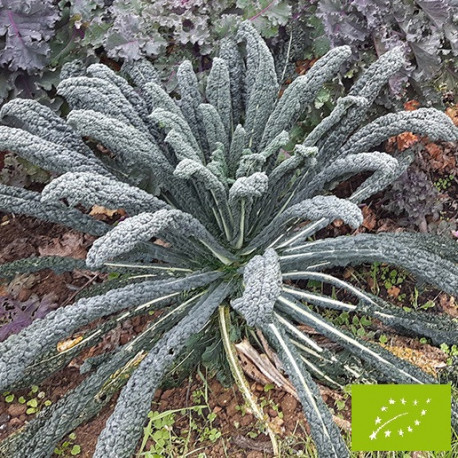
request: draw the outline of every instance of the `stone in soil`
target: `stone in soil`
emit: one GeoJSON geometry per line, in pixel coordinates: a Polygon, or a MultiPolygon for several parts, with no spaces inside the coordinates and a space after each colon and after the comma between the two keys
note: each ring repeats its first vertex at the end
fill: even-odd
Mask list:
{"type": "Polygon", "coordinates": [[[229,390],[222,392],[217,398],[217,404],[222,407],[224,407],[228,405],[229,403],[233,398],[233,392],[230,390],[229,390]]]}
{"type": "Polygon", "coordinates": [[[6,414],[8,413],[3,413],[1,414],[0,415],[0,426],[1,426],[7,423],[10,419],[10,415],[6,414]]]}
{"type": "Polygon", "coordinates": [[[27,410],[27,406],[24,404],[11,404],[8,408],[8,414],[12,417],[19,417],[24,414],[25,414],[27,410]]]}
{"type": "Polygon", "coordinates": [[[280,405],[281,407],[282,412],[286,415],[290,415],[294,413],[298,405],[298,401],[292,395],[288,394],[286,394],[281,401],[280,405]]]}
{"type": "Polygon", "coordinates": [[[9,421],[8,425],[13,428],[21,426],[23,422],[18,418],[13,418],[9,421]]]}

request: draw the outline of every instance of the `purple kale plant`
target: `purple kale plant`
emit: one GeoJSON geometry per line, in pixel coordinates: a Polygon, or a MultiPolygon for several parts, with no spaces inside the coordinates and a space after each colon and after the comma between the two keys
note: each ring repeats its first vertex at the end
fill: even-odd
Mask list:
{"type": "Polygon", "coordinates": [[[54,0],[0,0],[0,102],[6,99],[17,97],[41,99],[46,101],[59,81],[60,69],[65,62],[78,58],[86,58],[86,49],[83,45],[84,29],[81,22],[83,15],[94,9],[101,0],[70,0],[66,2],[58,2],[54,0]]]}
{"type": "Polygon", "coordinates": [[[32,92],[33,82],[29,76],[40,74],[44,67],[48,64],[51,51],[50,46],[50,40],[55,34],[55,25],[61,16],[59,10],[52,0],[0,0],[0,100],[6,97],[9,91],[16,85],[23,88],[15,90],[16,93],[25,92],[32,92]]]}
{"type": "Polygon", "coordinates": [[[403,216],[400,221],[401,225],[418,227],[420,231],[426,232],[428,227],[427,217],[431,217],[434,221],[439,218],[439,213],[442,209],[442,205],[439,198],[439,192],[434,186],[428,176],[422,171],[416,167],[412,166],[394,182],[391,188],[387,193],[386,197],[389,203],[383,207],[399,216],[403,216]]]}
{"type": "Polygon", "coordinates": [[[410,60],[406,65],[403,73],[391,79],[391,90],[398,95],[405,87],[408,81],[419,94],[428,91],[425,81],[430,84],[434,79],[435,87],[450,86],[456,79],[454,62],[458,53],[458,3],[453,0],[355,0],[318,0],[317,15],[322,20],[326,34],[332,46],[351,45],[355,60],[360,58],[363,52],[371,54],[373,49],[378,56],[397,46],[403,46],[410,55],[410,60]]]}
{"type": "Polygon", "coordinates": [[[30,71],[42,69],[47,63],[47,58],[50,53],[49,41],[54,34],[54,26],[59,18],[59,10],[51,0],[0,0],[0,36],[4,37],[0,44],[1,49],[0,56],[0,65],[6,66],[13,71],[20,69],[30,71]]]}
{"type": "Polygon", "coordinates": [[[52,292],[40,299],[34,294],[27,300],[22,302],[10,295],[0,296],[0,343],[10,336],[18,333],[23,329],[30,325],[34,320],[44,318],[50,312],[56,309],[58,305],[55,301],[55,296],[52,292]]]}

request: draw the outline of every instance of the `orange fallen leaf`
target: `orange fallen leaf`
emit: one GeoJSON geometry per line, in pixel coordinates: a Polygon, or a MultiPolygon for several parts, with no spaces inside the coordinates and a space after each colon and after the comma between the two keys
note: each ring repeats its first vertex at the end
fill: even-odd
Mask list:
{"type": "Polygon", "coordinates": [[[111,218],[114,214],[118,212],[118,210],[114,210],[108,209],[102,206],[94,205],[91,210],[89,214],[92,216],[95,215],[103,215],[107,216],[111,218]]]}
{"type": "Polygon", "coordinates": [[[414,111],[418,109],[420,105],[420,103],[416,100],[408,100],[404,105],[404,109],[407,111],[414,111]]]}
{"type": "Polygon", "coordinates": [[[154,244],[168,248],[172,245],[170,243],[165,241],[161,239],[156,239],[154,242],[154,244]]]}
{"type": "Polygon", "coordinates": [[[387,290],[387,292],[390,297],[397,298],[399,296],[400,292],[400,288],[395,286],[393,286],[387,290]]]}
{"type": "Polygon", "coordinates": [[[410,147],[414,144],[418,142],[420,138],[419,136],[415,135],[411,132],[404,132],[396,137],[397,145],[397,147],[399,151],[403,151],[410,147]]]}
{"type": "Polygon", "coordinates": [[[369,230],[373,230],[375,228],[376,224],[376,217],[374,212],[373,212],[369,206],[365,205],[362,209],[363,218],[364,218],[362,226],[367,229],[369,230]]]}
{"type": "Polygon", "coordinates": [[[443,151],[437,144],[434,143],[430,143],[426,145],[425,144],[425,148],[428,153],[434,158],[436,159],[440,156],[443,151]]]}
{"type": "Polygon", "coordinates": [[[307,60],[309,59],[305,60],[300,60],[296,62],[296,67],[295,71],[300,75],[304,75],[315,63],[318,59],[307,60]]]}
{"type": "Polygon", "coordinates": [[[455,125],[456,126],[458,126],[458,104],[452,107],[448,107],[445,112],[451,119],[455,125]]]}
{"type": "Polygon", "coordinates": [[[425,149],[431,158],[429,162],[431,166],[434,170],[441,171],[449,171],[453,170],[456,166],[456,160],[453,154],[447,154],[447,151],[442,147],[434,143],[428,143],[425,147],[425,149]]]}
{"type": "Polygon", "coordinates": [[[68,340],[58,342],[57,347],[57,351],[60,353],[68,350],[72,348],[82,341],[83,340],[83,336],[78,336],[78,337],[71,339],[66,339],[68,340]]]}

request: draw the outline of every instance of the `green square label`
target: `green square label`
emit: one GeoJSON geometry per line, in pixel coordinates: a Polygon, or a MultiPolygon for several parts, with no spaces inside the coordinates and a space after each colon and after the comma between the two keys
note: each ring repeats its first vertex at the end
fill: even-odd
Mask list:
{"type": "Polygon", "coordinates": [[[362,385],[352,385],[352,451],[446,451],[451,449],[451,385],[390,385],[362,385]]]}

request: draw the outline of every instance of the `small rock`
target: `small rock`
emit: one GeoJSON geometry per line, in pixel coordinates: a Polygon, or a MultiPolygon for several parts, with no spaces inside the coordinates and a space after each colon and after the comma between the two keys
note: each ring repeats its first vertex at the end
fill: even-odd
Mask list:
{"type": "Polygon", "coordinates": [[[8,414],[12,417],[20,417],[21,415],[26,413],[27,407],[25,404],[13,404],[8,407],[8,414]]]}
{"type": "Polygon", "coordinates": [[[229,416],[235,416],[238,411],[237,409],[238,403],[236,398],[233,398],[229,403],[227,406],[227,407],[226,411],[229,416]]]}
{"type": "Polygon", "coordinates": [[[160,411],[167,410],[169,404],[168,400],[162,399],[161,399],[159,403],[159,409],[160,411]]]}
{"type": "Polygon", "coordinates": [[[286,415],[290,415],[294,413],[298,405],[298,401],[292,396],[290,394],[286,394],[282,400],[280,405],[281,407],[282,412],[286,415]]]}
{"type": "Polygon", "coordinates": [[[123,333],[122,335],[121,333],[120,339],[120,343],[121,345],[125,345],[130,339],[128,338],[130,337],[128,333],[123,333]]]}
{"type": "Polygon", "coordinates": [[[233,392],[228,390],[223,392],[217,397],[217,404],[222,407],[224,407],[230,402],[233,397],[233,392]]]}
{"type": "Polygon", "coordinates": [[[215,379],[211,381],[210,380],[209,387],[210,390],[214,396],[219,394],[223,389],[222,385],[215,379]]]}
{"type": "Polygon", "coordinates": [[[277,411],[272,408],[269,408],[268,413],[269,416],[275,418],[273,417],[277,417],[278,413],[277,411]]]}
{"type": "Polygon", "coordinates": [[[170,389],[165,391],[164,391],[161,396],[161,400],[165,400],[169,399],[172,394],[173,394],[174,390],[170,389]]]}
{"type": "Polygon", "coordinates": [[[263,458],[264,456],[264,454],[262,452],[258,451],[250,451],[246,456],[246,458],[263,458]]]}
{"type": "Polygon", "coordinates": [[[254,423],[254,418],[252,414],[246,414],[240,418],[240,425],[243,426],[247,426],[254,423]]]}
{"type": "Polygon", "coordinates": [[[18,418],[12,418],[9,422],[8,424],[9,426],[14,428],[22,425],[24,423],[18,418]]]}
{"type": "Polygon", "coordinates": [[[4,413],[0,415],[0,425],[3,425],[7,423],[10,419],[10,415],[6,414],[8,413],[4,413]]]}
{"type": "Polygon", "coordinates": [[[141,318],[142,317],[138,316],[136,317],[135,317],[131,320],[133,328],[134,327],[139,326],[141,323],[141,318]]]}

